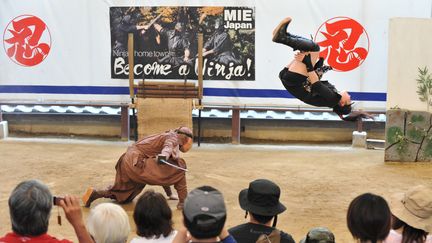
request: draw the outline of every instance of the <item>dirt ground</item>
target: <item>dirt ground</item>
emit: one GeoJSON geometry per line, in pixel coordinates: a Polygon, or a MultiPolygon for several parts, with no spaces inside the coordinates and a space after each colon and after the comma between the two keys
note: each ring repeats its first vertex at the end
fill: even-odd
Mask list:
{"type": "MultiPolygon", "coordinates": [[[[252,145],[202,144],[184,155],[190,170],[187,175],[189,190],[202,185],[212,185],[223,192],[228,208],[228,227],[245,222],[244,215],[238,204],[238,192],[247,187],[249,182],[258,178],[267,178],[279,184],[282,191],[281,200],[288,209],[279,218],[278,227],[293,236],[296,241],[300,240],[310,228],[317,226],[326,226],[334,232],[338,242],[354,242],[346,227],[346,210],[351,200],[356,196],[365,192],[377,193],[387,198],[394,193],[401,192],[414,185],[421,184],[432,185],[432,164],[422,163],[411,164],[383,163],[384,152],[376,150],[354,149],[348,146],[334,145],[325,146],[309,145],[252,145]]],[[[7,202],[10,192],[20,181],[35,178],[39,179],[46,183],[55,195],[73,194],[81,195],[87,186],[104,187],[113,181],[115,174],[114,166],[118,158],[126,149],[129,143],[88,140],[56,139],[34,139],[11,138],[0,141],[0,234],[2,235],[11,230],[7,202]]],[[[63,214],[61,209],[54,208],[51,217],[49,233],[58,237],[76,240],[73,230],[64,217],[62,227],[56,224],[57,213],[63,214]]],[[[176,201],[168,202],[174,212],[175,227],[180,223],[181,213],[175,209],[176,201]]],[[[132,216],[134,203],[121,206],[132,216]]],[[[105,198],[95,201],[92,207],[99,203],[109,201],[105,198]]],[[[130,237],[134,236],[135,228],[131,217],[132,229],[130,237]]],[[[162,192],[161,187],[147,186],[158,191],[162,192]]],[[[85,218],[90,210],[83,208],[85,218]]]]}

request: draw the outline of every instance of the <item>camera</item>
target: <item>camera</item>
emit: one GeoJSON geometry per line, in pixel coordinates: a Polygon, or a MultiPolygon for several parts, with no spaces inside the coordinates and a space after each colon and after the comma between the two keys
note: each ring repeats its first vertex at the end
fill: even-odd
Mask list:
{"type": "Polygon", "coordinates": [[[60,205],[60,201],[65,199],[63,197],[53,196],[53,205],[59,206],[60,205]]]}

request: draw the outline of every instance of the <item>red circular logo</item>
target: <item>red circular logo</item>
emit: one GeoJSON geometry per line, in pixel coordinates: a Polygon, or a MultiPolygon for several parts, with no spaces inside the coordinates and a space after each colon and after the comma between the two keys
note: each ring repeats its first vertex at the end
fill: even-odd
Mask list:
{"type": "Polygon", "coordinates": [[[315,36],[315,42],[317,42],[321,48],[320,56],[325,58],[328,64],[335,70],[344,72],[352,70],[358,67],[363,63],[367,56],[369,51],[369,38],[367,32],[359,22],[347,17],[336,17],[328,20],[321,25],[315,36]]]}
{"type": "Polygon", "coordinates": [[[29,67],[37,65],[43,61],[47,57],[51,47],[51,38],[49,30],[45,23],[38,17],[31,15],[20,15],[9,22],[4,32],[3,41],[4,49],[11,60],[20,65],[29,67]]]}

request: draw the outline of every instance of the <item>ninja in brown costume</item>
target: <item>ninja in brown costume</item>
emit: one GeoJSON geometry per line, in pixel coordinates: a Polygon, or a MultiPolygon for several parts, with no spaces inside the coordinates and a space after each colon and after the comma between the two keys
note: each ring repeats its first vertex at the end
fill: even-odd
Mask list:
{"type": "Polygon", "coordinates": [[[180,158],[180,151],[184,153],[191,149],[193,142],[193,135],[191,129],[184,127],[162,133],[148,136],[128,147],[127,151],[120,157],[115,167],[116,171],[115,183],[106,190],[96,190],[91,187],[88,188],[82,199],[85,206],[89,207],[92,202],[101,197],[114,199],[120,203],[126,203],[132,201],[143,189],[147,184],[152,185],[162,185],[168,197],[173,198],[170,185],[174,185],[178,195],[179,201],[177,208],[182,209],[184,200],[187,195],[187,188],[185,174],[184,170],[162,163],[158,163],[158,158],[166,158],[167,162],[177,167],[186,168],[186,164],[184,159],[180,158]]]}

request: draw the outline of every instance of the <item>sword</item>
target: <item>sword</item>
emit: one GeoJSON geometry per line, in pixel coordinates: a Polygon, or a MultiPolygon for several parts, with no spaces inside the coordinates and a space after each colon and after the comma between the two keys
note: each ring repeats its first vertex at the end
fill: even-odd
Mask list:
{"type": "Polygon", "coordinates": [[[186,171],[184,172],[188,172],[188,170],[184,168],[177,166],[168,162],[164,159],[158,159],[158,162],[160,162],[175,168],[181,170],[186,171]]]}

